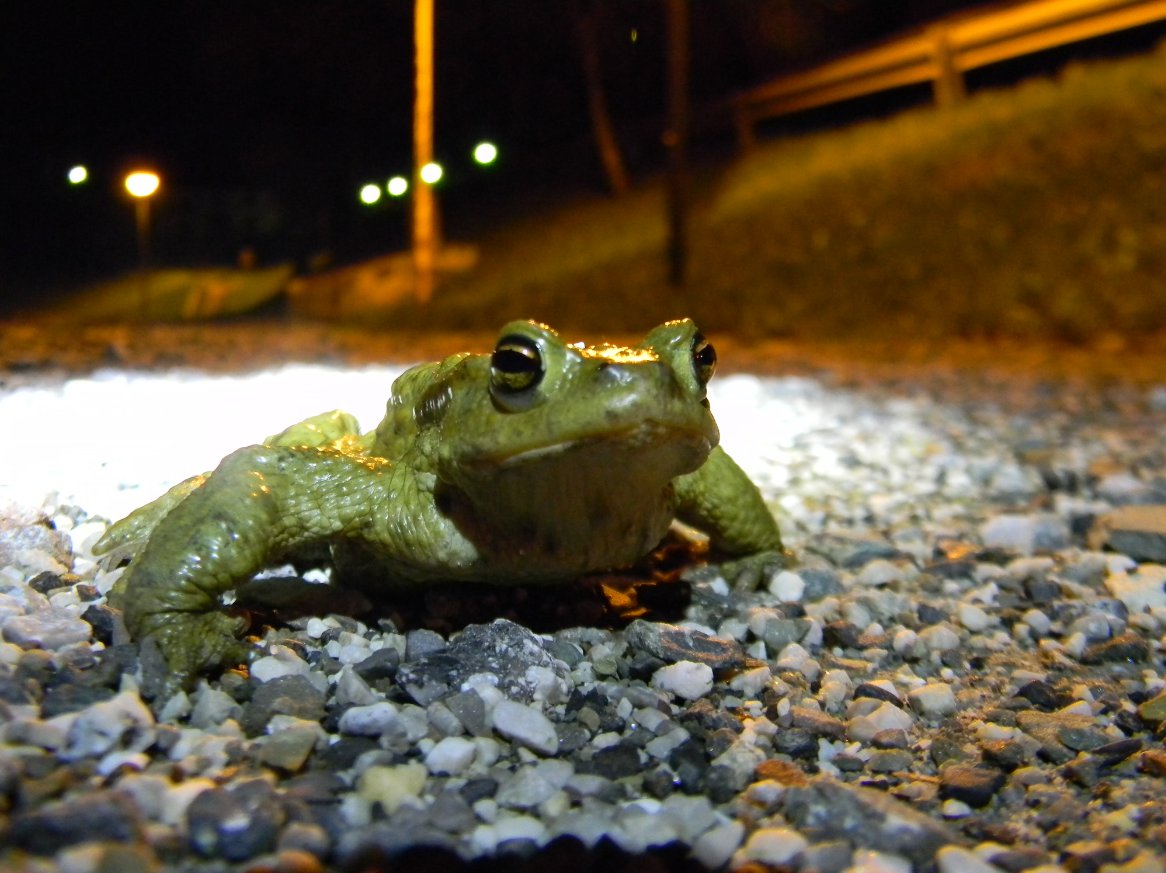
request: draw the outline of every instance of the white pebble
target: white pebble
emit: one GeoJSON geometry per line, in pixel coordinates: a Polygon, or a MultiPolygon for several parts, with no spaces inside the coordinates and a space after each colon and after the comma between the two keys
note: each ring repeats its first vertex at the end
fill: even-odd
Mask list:
{"type": "Polygon", "coordinates": [[[276,645],[271,647],[270,654],[255,660],[250,667],[250,674],[256,681],[266,682],[276,678],[292,675],[306,675],[311,667],[293,650],[286,646],[276,645]]]}
{"type": "Polygon", "coordinates": [[[876,559],[866,564],[859,573],[857,577],[857,584],[868,587],[880,587],[903,579],[906,574],[903,568],[893,562],[883,559],[876,559]]]}
{"type": "Polygon", "coordinates": [[[956,649],[960,644],[959,634],[953,629],[945,624],[938,624],[923,629],[919,634],[920,640],[929,651],[945,651],[956,649]]]}
{"type": "Polygon", "coordinates": [[[425,765],[430,773],[457,776],[464,772],[473,762],[477,749],[473,740],[467,738],[450,736],[438,741],[425,756],[425,765]]]}
{"type": "Polygon", "coordinates": [[[913,721],[909,713],[888,702],[884,702],[868,714],[849,719],[847,723],[847,735],[851,740],[861,742],[868,742],[880,731],[896,729],[909,730],[913,727],[913,721]]]}
{"type": "Polygon", "coordinates": [[[952,687],[945,683],[933,682],[911,690],[908,694],[908,699],[912,707],[922,715],[930,717],[944,716],[955,712],[957,707],[956,700],[952,687]]]}
{"type": "Polygon", "coordinates": [[[538,709],[504,698],[498,702],[493,711],[493,721],[495,732],[531,750],[547,756],[556,754],[558,750],[558,736],[553,723],[538,709]]]}
{"type": "Polygon", "coordinates": [[[1156,608],[1166,608],[1166,565],[1142,565],[1135,573],[1115,572],[1106,577],[1105,585],[1112,595],[1123,602],[1131,612],[1140,612],[1156,608]]]}
{"type": "Polygon", "coordinates": [[[356,736],[380,736],[394,722],[398,720],[399,712],[397,706],[387,701],[383,701],[369,705],[354,706],[343,712],[338,723],[339,733],[356,736]]]}
{"type": "Polygon", "coordinates": [[[769,585],[769,591],[777,597],[780,602],[801,602],[804,593],[805,583],[801,576],[788,570],[784,570],[777,573],[772,579],[769,585]]]}
{"type": "Polygon", "coordinates": [[[27,649],[36,648],[54,650],[87,640],[92,634],[92,627],[86,622],[63,611],[51,610],[27,615],[16,615],[3,622],[3,639],[27,649]]]}
{"type": "Polygon", "coordinates": [[[993,622],[993,618],[984,610],[974,604],[966,603],[961,603],[957,609],[957,617],[961,625],[974,633],[982,631],[989,627],[993,622]]]}
{"type": "Polygon", "coordinates": [[[693,843],[691,853],[695,859],[709,869],[719,869],[729,860],[741,844],[744,834],[744,825],[739,821],[733,820],[713,827],[701,834],[693,843]]]}
{"type": "Polygon", "coordinates": [[[651,676],[651,686],[665,692],[670,693],[687,700],[697,699],[708,693],[713,688],[713,671],[709,665],[691,661],[681,661],[661,668],[651,676]]]}
{"type": "Polygon", "coordinates": [[[103,755],[122,743],[130,751],[143,751],[153,744],[156,734],[153,714],[135,692],[124,691],[110,699],[94,704],[81,711],[73,721],[68,732],[66,748],[60,753],[63,760],[72,761],[87,757],[103,755]]]}
{"type": "Polygon", "coordinates": [[[734,867],[745,861],[756,861],[764,864],[777,866],[786,864],[809,846],[808,840],[795,830],[783,827],[763,827],[753,832],[734,858],[734,867]]]}
{"type": "Polygon", "coordinates": [[[902,628],[895,632],[892,638],[892,647],[896,653],[903,657],[917,657],[919,646],[919,636],[915,631],[908,628],[902,628]]]}
{"type": "Polygon", "coordinates": [[[763,665],[755,668],[745,670],[733,677],[729,684],[729,688],[751,697],[757,697],[768,684],[772,678],[772,672],[768,666],[763,665]]]}
{"type": "Polygon", "coordinates": [[[1035,608],[1031,608],[1022,615],[1023,622],[1031,629],[1036,638],[1042,638],[1048,635],[1051,627],[1051,621],[1045,613],[1035,608]]]}
{"type": "Polygon", "coordinates": [[[776,658],[776,665],[779,670],[785,670],[800,671],[805,664],[810,658],[808,651],[798,643],[790,643],[783,648],[776,658]]]}
{"type": "Polygon", "coordinates": [[[1000,873],[1000,868],[979,857],[971,850],[952,845],[946,845],[936,853],[936,862],[939,873],[1000,873]]]}
{"type": "Polygon", "coordinates": [[[379,802],[387,813],[394,813],[403,805],[415,802],[425,783],[427,776],[426,767],[417,761],[397,766],[372,766],[357,779],[357,789],[360,795],[370,803],[379,802]]]}
{"type": "Polygon", "coordinates": [[[542,842],[546,835],[546,827],[537,819],[526,815],[500,816],[493,826],[494,835],[496,844],[511,840],[527,840],[538,843],[542,842]]]}

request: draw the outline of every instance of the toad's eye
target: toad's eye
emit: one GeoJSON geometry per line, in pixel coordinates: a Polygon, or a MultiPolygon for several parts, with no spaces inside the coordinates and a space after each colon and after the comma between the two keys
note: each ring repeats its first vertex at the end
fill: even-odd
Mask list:
{"type": "Polygon", "coordinates": [[[701,385],[707,384],[715,372],[717,360],[715,348],[702,334],[696,333],[693,339],[692,350],[692,356],[695,373],[701,385]]]}
{"type": "Polygon", "coordinates": [[[526,391],[538,385],[545,373],[545,364],[540,347],[530,339],[517,335],[510,335],[500,339],[491,357],[491,383],[494,388],[504,393],[516,393],[526,391]]]}

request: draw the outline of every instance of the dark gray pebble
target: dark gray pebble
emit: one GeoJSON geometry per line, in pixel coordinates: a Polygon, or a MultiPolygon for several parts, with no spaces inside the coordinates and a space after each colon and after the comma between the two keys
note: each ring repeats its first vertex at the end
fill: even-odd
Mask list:
{"type": "Polygon", "coordinates": [[[925,602],[918,605],[916,609],[916,614],[921,625],[928,626],[932,626],[947,621],[949,617],[949,613],[945,610],[925,602]]]}
{"type": "Polygon", "coordinates": [[[880,730],[871,737],[871,745],[877,749],[906,749],[910,744],[910,738],[905,730],[899,728],[880,730]]]}
{"type": "Polygon", "coordinates": [[[576,767],[581,772],[592,773],[614,780],[634,775],[642,769],[640,751],[633,743],[622,741],[613,745],[597,750],[589,761],[581,761],[576,767]]]}
{"type": "Polygon", "coordinates": [[[700,791],[704,782],[704,777],[709,765],[701,743],[694,739],[689,738],[673,749],[668,758],[668,765],[676,775],[677,781],[684,792],[692,794],[700,791]]]}
{"type": "Polygon", "coordinates": [[[464,795],[455,790],[450,789],[441,792],[430,806],[429,810],[430,818],[437,827],[452,834],[464,833],[472,830],[477,823],[475,815],[464,795]]]}
{"type": "Polygon", "coordinates": [[[79,711],[101,701],[109,699],[115,695],[113,689],[103,686],[93,686],[73,684],[57,684],[47,690],[41,705],[41,717],[47,719],[66,713],[79,711]]]}
{"type": "Polygon", "coordinates": [[[909,770],[914,762],[914,755],[904,749],[884,749],[874,751],[866,763],[867,769],[873,772],[892,772],[909,770]]]}
{"type": "Polygon", "coordinates": [[[1085,664],[1095,664],[1120,662],[1141,663],[1149,659],[1150,649],[1146,641],[1142,638],[1132,633],[1126,633],[1113,638],[1087,647],[1081,655],[1081,661],[1085,664]]]}
{"type": "Polygon", "coordinates": [[[904,708],[904,701],[893,691],[887,690],[881,686],[870,683],[861,683],[854,690],[853,695],[854,699],[866,698],[870,698],[891,703],[900,708],[904,708]]]}
{"type": "Polygon", "coordinates": [[[643,781],[644,790],[651,796],[661,800],[670,795],[680,787],[677,777],[668,767],[662,765],[654,768],[645,773],[643,781]]]}
{"type": "Polygon", "coordinates": [[[135,804],[125,795],[119,792],[102,790],[78,797],[46,804],[37,808],[22,810],[12,816],[9,837],[14,845],[36,854],[51,855],[65,847],[92,840],[96,835],[108,840],[128,843],[142,841],[144,833],[144,822],[135,804]]]}
{"type": "Polygon", "coordinates": [[[424,628],[418,628],[407,632],[406,637],[405,660],[411,661],[446,650],[448,646],[446,639],[438,632],[424,628]]]}
{"type": "Polygon", "coordinates": [[[468,804],[472,804],[479,800],[494,796],[498,788],[498,781],[492,777],[477,777],[467,780],[458,790],[462,797],[468,804]]]}
{"type": "Polygon", "coordinates": [[[816,759],[819,751],[817,736],[806,728],[792,727],[779,730],[773,738],[774,750],[796,759],[809,760],[816,759]]]}
{"type": "Polygon", "coordinates": [[[265,780],[251,779],[226,788],[209,789],[196,796],[187,809],[187,827],[191,848],[198,854],[209,857],[220,857],[230,861],[244,861],[274,849],[280,831],[287,817],[273,789],[265,780]]]}
{"type": "Polygon", "coordinates": [[[823,629],[823,640],[825,645],[832,648],[836,647],[843,648],[855,648],[858,644],[860,629],[850,621],[838,620],[825,625],[823,629]]]}
{"type": "Polygon", "coordinates": [[[794,727],[803,729],[816,737],[825,737],[833,740],[842,738],[846,732],[845,723],[833,716],[820,710],[808,707],[793,706],[790,710],[791,721],[794,727]]]}
{"type": "Polygon", "coordinates": [[[1047,579],[1043,578],[1029,578],[1024,581],[1024,586],[1029,602],[1035,605],[1040,605],[1050,603],[1060,596],[1060,586],[1056,581],[1047,579]]]}
{"type": "Polygon", "coordinates": [[[391,679],[397,675],[401,659],[398,650],[391,646],[386,646],[373,652],[354,666],[355,673],[367,682],[372,683],[384,679],[391,679]]]}
{"type": "Polygon", "coordinates": [[[959,835],[943,823],[891,796],[874,789],[854,786],[826,777],[815,777],[807,785],[790,787],[783,797],[781,807],[784,815],[814,842],[844,840],[854,846],[902,855],[918,865],[929,865],[939,849],[946,845],[964,843],[959,835]]]}
{"type": "Polygon", "coordinates": [[[699,631],[664,623],[635,620],[625,630],[625,636],[630,647],[666,662],[691,661],[707,664],[715,669],[724,669],[741,666],[744,662],[744,655],[739,643],[735,641],[712,637],[699,631]]]}
{"type": "Polygon", "coordinates": [[[981,743],[980,748],[986,762],[990,763],[1006,771],[1010,771],[1030,763],[1030,756],[1028,750],[1023,743],[1013,740],[993,740],[981,743]]]}
{"type": "Polygon", "coordinates": [[[397,678],[419,705],[426,706],[455,692],[472,674],[491,673],[498,677],[500,690],[513,699],[528,703],[533,700],[536,688],[527,672],[533,667],[546,668],[560,676],[565,675],[565,665],[548,653],[546,641],[528,629],[509,620],[499,619],[487,624],[468,625],[446,648],[402,665],[397,678]]]}
{"type": "Polygon", "coordinates": [[[1105,745],[1109,742],[1109,736],[1100,730],[1069,725],[1058,728],[1057,737],[1061,744],[1075,751],[1090,751],[1105,745]]]}
{"type": "Polygon", "coordinates": [[[727,803],[746,787],[749,781],[748,775],[740,773],[728,766],[722,765],[713,765],[706,771],[704,779],[704,793],[715,803],[727,803]]]}
{"type": "Polygon", "coordinates": [[[262,732],[273,715],[279,714],[292,716],[312,721],[319,721],[325,716],[326,694],[317,688],[303,675],[286,675],[256,685],[249,700],[243,709],[240,724],[249,736],[256,736],[262,732]]]}

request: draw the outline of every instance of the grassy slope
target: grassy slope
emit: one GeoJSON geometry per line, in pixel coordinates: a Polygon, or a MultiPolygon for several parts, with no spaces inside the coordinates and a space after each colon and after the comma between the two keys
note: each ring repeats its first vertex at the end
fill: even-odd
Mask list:
{"type": "Polygon", "coordinates": [[[502,230],[482,241],[483,263],[474,274],[444,287],[428,312],[397,312],[398,323],[463,328],[497,325],[504,317],[533,317],[582,331],[637,329],[680,314],[692,314],[706,329],[758,335],[853,336],[1049,335],[1080,340],[1109,331],[1139,332],[1166,328],[1166,51],[1151,56],[1069,70],[1055,81],[1037,80],[1006,91],[983,93],[950,110],[922,109],[840,131],[772,142],[695,180],[690,283],[677,293],[664,284],[663,194],[659,185],[648,186],[621,200],[580,203],[502,230]]]}

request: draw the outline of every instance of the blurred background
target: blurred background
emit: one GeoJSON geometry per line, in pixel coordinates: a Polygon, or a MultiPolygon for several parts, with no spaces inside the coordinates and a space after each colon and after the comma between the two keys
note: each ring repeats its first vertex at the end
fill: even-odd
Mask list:
{"type": "Polygon", "coordinates": [[[7,213],[0,249],[0,319],[199,321],[230,316],[351,322],[407,329],[477,330],[519,315],[589,332],[641,330],[665,318],[692,314],[705,328],[749,337],[1044,336],[1076,342],[1157,334],[1166,326],[1166,3],[1030,1],[988,5],[958,0],[574,0],[562,3],[435,0],[432,178],[422,183],[414,160],[415,4],[401,0],[175,2],[21,4],[3,11],[1,188],[7,213]],[[418,184],[429,184],[438,204],[435,291],[426,303],[415,295],[413,201],[418,184]],[[1011,29],[1017,49],[994,59],[962,39],[986,21],[1011,29]],[[134,170],[155,174],[157,188],[135,196],[125,181],[134,170]],[[894,59],[921,46],[927,62],[894,59]],[[1035,7],[1045,23],[1016,24],[1035,7]]]}

